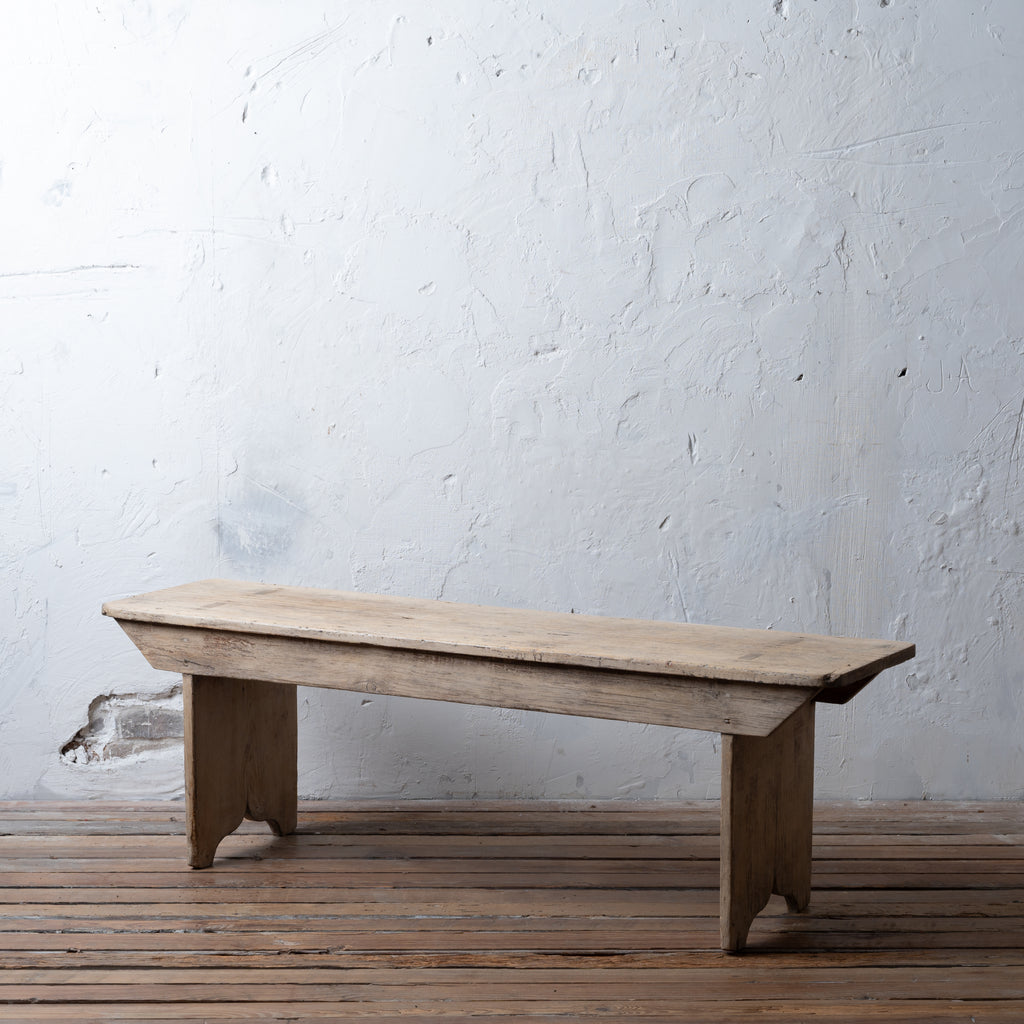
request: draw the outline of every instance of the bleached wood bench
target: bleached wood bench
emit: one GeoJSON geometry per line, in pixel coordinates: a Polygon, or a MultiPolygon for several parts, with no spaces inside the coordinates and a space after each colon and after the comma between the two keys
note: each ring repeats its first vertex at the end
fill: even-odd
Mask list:
{"type": "Polygon", "coordinates": [[[752,921],[774,892],[785,897],[790,910],[804,910],[810,898],[814,702],[845,703],[880,671],[914,656],[913,644],[649,621],[581,616],[209,579],[106,604],[102,611],[117,620],[154,668],[184,674],[188,859],[195,869],[212,865],[218,843],[246,818],[266,821],[277,835],[291,833],[296,827],[296,684],[674,726],[722,733],[721,944],[727,950],[741,950],[752,921]]]}

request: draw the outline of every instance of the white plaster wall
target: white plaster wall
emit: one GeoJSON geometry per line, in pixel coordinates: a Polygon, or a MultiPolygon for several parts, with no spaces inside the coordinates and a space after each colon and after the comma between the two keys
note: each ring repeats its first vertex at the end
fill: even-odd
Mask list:
{"type": "MultiPolygon", "coordinates": [[[[1017,0],[723,0],[713,3],[450,0],[410,3],[243,0],[66,0],[5,8],[0,47],[0,575],[0,797],[163,796],[182,792],[178,743],[86,764],[59,757],[101,694],[167,697],[174,679],[153,672],[99,607],[104,599],[213,575],[585,612],[914,639],[918,660],[882,676],[847,708],[819,710],[818,794],[827,797],[1024,797],[1022,454],[1024,450],[1024,6],[1017,0]]],[[[702,797],[718,793],[717,737],[653,727],[302,690],[301,792],[316,796],[702,797]]]]}

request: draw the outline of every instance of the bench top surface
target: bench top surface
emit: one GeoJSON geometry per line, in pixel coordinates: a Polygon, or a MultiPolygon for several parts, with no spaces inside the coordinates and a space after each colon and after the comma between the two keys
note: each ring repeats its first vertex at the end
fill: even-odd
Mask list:
{"type": "Polygon", "coordinates": [[[120,620],[367,645],[390,648],[742,682],[837,688],[868,677],[915,656],[913,643],[833,637],[765,630],[579,615],[461,604],[440,601],[221,580],[207,580],[105,603],[103,613],[120,620]]]}

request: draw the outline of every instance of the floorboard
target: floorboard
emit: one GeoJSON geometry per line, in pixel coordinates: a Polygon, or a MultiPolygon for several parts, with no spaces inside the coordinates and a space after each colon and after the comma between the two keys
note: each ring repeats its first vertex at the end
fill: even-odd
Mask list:
{"type": "Polygon", "coordinates": [[[180,803],[0,803],[0,1021],[344,1021],[403,1022],[555,1021],[730,1022],[961,1022],[1024,1022],[1024,805],[1017,803],[891,803],[818,805],[815,812],[814,892],[808,913],[791,916],[782,900],[774,900],[753,925],[746,954],[722,954],[718,942],[718,809],[717,804],[617,803],[309,803],[300,808],[300,834],[275,839],[264,826],[249,822],[223,843],[214,869],[193,872],[185,865],[184,812],[180,803]]]}

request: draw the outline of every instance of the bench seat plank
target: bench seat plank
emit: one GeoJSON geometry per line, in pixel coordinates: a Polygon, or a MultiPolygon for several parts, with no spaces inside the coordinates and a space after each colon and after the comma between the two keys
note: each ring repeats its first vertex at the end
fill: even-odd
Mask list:
{"type": "Polygon", "coordinates": [[[817,692],[813,688],[777,685],[770,687],[670,675],[523,662],[289,637],[248,635],[224,630],[124,621],[120,625],[157,670],[315,686],[326,688],[670,726],[765,737],[817,692]]]}
{"type": "Polygon", "coordinates": [[[843,690],[913,656],[914,646],[908,643],[810,635],[786,632],[545,612],[224,580],[207,580],[105,604],[103,611],[115,619],[357,644],[518,661],[672,675],[711,680],[843,690]]]}

